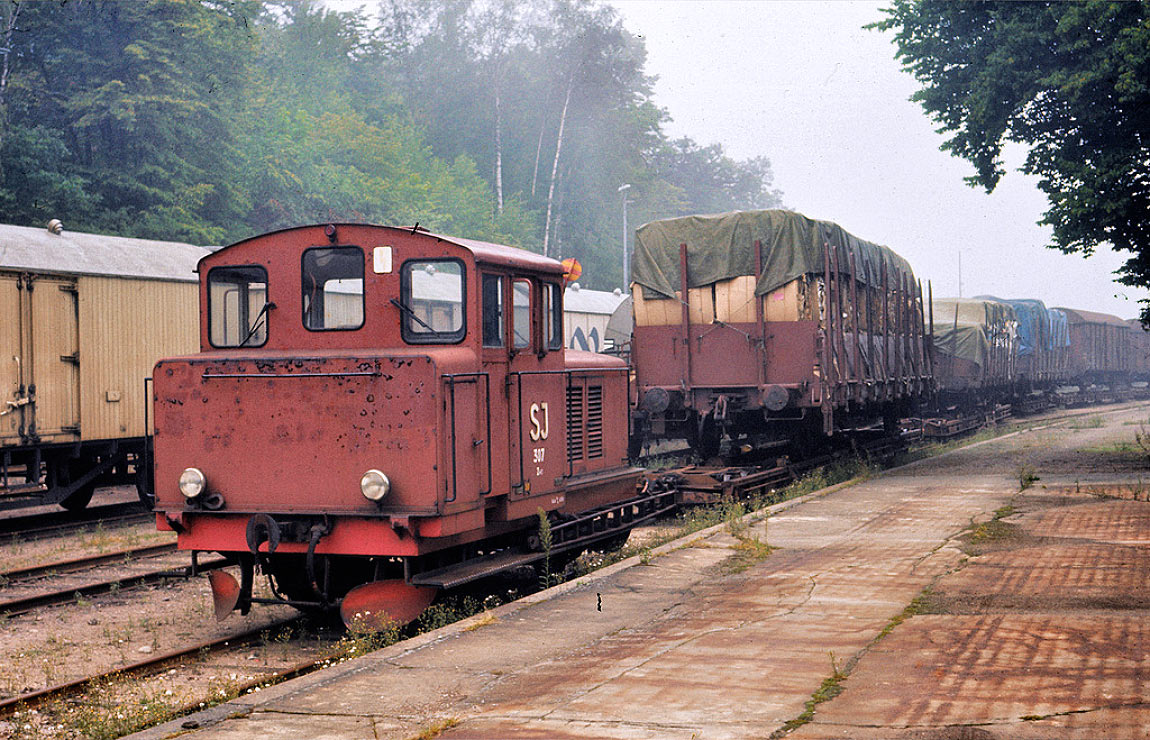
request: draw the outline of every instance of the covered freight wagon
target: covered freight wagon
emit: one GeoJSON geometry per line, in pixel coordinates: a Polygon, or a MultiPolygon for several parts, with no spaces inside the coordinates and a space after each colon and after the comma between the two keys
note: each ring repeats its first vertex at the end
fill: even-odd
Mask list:
{"type": "Polygon", "coordinates": [[[941,392],[955,392],[999,390],[1006,394],[1014,380],[1017,343],[1017,320],[1015,310],[1007,303],[996,299],[978,298],[935,298],[932,305],[933,335],[933,348],[935,359],[935,377],[941,392]]]}
{"type": "Polygon", "coordinates": [[[832,433],[835,429],[866,424],[880,417],[892,421],[930,389],[930,371],[925,351],[922,292],[908,263],[889,249],[857,238],[834,224],[779,209],[671,219],[649,223],[638,230],[632,266],[634,326],[632,353],[637,394],[634,424],[637,438],[686,438],[706,456],[717,449],[721,436],[766,434],[786,438],[832,433]]]}
{"type": "Polygon", "coordinates": [[[209,250],[195,245],[66,232],[55,221],[51,230],[0,224],[0,393],[0,508],[57,502],[68,508],[83,508],[98,485],[136,482],[142,475],[146,436],[145,381],[158,357],[194,351],[198,345],[197,280],[195,265],[209,250]]]}
{"type": "Polygon", "coordinates": [[[1066,379],[1069,357],[1069,342],[1065,314],[1055,309],[1048,309],[1042,301],[1035,299],[1002,299],[992,296],[979,296],[981,298],[1009,305],[1015,313],[1016,342],[1015,378],[1024,392],[1027,388],[1044,387],[1066,379]]]}
{"type": "Polygon", "coordinates": [[[1082,310],[1059,307],[1067,318],[1070,342],[1069,363],[1068,371],[1072,380],[1082,387],[1094,384],[1109,384],[1126,379],[1131,371],[1135,370],[1133,345],[1130,326],[1117,316],[1082,310]]]}
{"type": "Polygon", "coordinates": [[[1150,334],[1139,319],[1131,319],[1126,321],[1129,328],[1131,343],[1131,375],[1140,382],[1150,380],[1150,334]]]}

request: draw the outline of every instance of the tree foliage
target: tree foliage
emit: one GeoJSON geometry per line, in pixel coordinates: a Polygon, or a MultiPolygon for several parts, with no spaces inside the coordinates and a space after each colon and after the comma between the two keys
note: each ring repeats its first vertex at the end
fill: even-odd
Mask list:
{"type": "Polygon", "coordinates": [[[71,229],[219,244],[290,224],[345,220],[422,226],[582,259],[590,286],[615,287],[621,274],[622,184],[627,183],[632,222],[690,212],[778,205],[767,160],[734,161],[719,146],[669,140],[662,128],[668,116],[653,103],[642,40],[627,33],[613,8],[585,0],[382,0],[378,11],[335,12],[312,0],[0,0],[0,179],[0,221],[30,224],[61,217],[71,229]]]}
{"type": "MultiPolygon", "coordinates": [[[[1004,173],[1000,154],[1006,141],[1022,143],[1029,148],[1022,171],[1036,176],[1051,205],[1042,222],[1053,227],[1053,248],[1088,255],[1103,244],[1134,254],[1119,272],[1121,282],[1134,286],[1150,286],[1150,6],[1144,2],[993,2],[959,3],[931,0],[894,0],[877,28],[894,31],[901,62],[924,86],[913,96],[950,137],[942,148],[973,163],[976,173],[968,181],[992,191],[1004,173]]],[[[1143,301],[1143,321],[1150,321],[1150,303],[1143,301]]]]}

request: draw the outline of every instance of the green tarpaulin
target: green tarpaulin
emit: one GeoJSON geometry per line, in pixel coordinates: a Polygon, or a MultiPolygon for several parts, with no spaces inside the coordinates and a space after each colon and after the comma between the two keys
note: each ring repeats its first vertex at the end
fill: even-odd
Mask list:
{"type": "Polygon", "coordinates": [[[858,279],[865,284],[880,287],[886,270],[889,289],[897,290],[902,273],[913,281],[913,273],[908,263],[888,248],[858,239],[832,222],[814,220],[794,212],[782,210],[761,210],[685,217],[651,222],[637,229],[632,266],[633,280],[647,290],[647,297],[672,297],[680,287],[680,244],[687,244],[687,287],[699,287],[735,277],[755,275],[755,240],[761,241],[763,262],[761,276],[756,287],[756,294],[763,295],[803,275],[824,274],[824,244],[836,247],[839,273],[851,274],[851,253],[854,258],[858,279]]]}
{"type": "Polygon", "coordinates": [[[960,324],[956,327],[952,322],[939,322],[936,314],[933,334],[935,348],[942,354],[974,362],[980,367],[985,367],[990,347],[984,326],[977,324],[960,324]]]}
{"type": "Polygon", "coordinates": [[[1007,330],[1010,322],[1016,321],[1015,312],[1010,305],[997,299],[979,298],[935,298],[933,302],[933,318],[936,325],[954,323],[956,318],[959,324],[980,324],[991,332],[1007,330]]]}
{"type": "Polygon", "coordinates": [[[994,299],[935,298],[933,302],[934,345],[941,353],[974,362],[984,368],[992,343],[996,340],[1002,342],[1013,333],[1013,326],[1017,321],[1015,309],[1007,303],[994,299]]]}

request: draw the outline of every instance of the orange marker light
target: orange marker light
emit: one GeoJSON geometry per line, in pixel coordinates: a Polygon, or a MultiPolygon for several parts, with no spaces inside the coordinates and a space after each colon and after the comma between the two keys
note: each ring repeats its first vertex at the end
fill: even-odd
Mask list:
{"type": "Polygon", "coordinates": [[[578,280],[582,273],[582,265],[574,258],[566,258],[560,262],[564,270],[564,284],[578,280]]]}

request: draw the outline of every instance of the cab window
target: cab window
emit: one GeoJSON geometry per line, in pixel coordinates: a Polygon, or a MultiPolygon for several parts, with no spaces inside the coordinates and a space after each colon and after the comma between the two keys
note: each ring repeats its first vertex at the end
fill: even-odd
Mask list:
{"type": "Polygon", "coordinates": [[[401,294],[398,307],[401,314],[401,332],[405,342],[418,344],[433,343],[459,343],[467,333],[464,308],[466,295],[463,263],[455,259],[438,259],[433,260],[414,260],[406,262],[401,269],[401,294]]]}
{"type": "Polygon", "coordinates": [[[531,307],[531,281],[524,279],[516,279],[513,283],[512,293],[513,297],[513,327],[514,331],[513,346],[516,350],[532,346],[531,307]]]}
{"type": "Polygon", "coordinates": [[[482,282],[482,311],[483,333],[483,347],[504,347],[504,321],[505,311],[503,291],[503,278],[498,275],[483,275],[482,282]]]}
{"type": "Polygon", "coordinates": [[[364,254],[358,247],[324,247],[305,250],[302,260],[302,289],[303,321],[305,328],[312,331],[351,330],[360,328],[364,322],[364,254]]]}
{"type": "Polygon", "coordinates": [[[267,340],[267,312],[270,308],[267,299],[267,272],[260,265],[213,267],[208,274],[209,343],[215,347],[256,347],[264,345],[267,340]]]}
{"type": "Polygon", "coordinates": [[[559,350],[563,348],[563,318],[560,285],[549,283],[544,285],[546,336],[546,346],[548,350],[559,350]]]}

